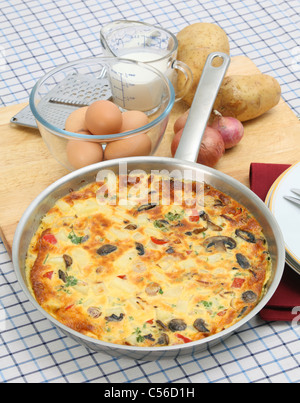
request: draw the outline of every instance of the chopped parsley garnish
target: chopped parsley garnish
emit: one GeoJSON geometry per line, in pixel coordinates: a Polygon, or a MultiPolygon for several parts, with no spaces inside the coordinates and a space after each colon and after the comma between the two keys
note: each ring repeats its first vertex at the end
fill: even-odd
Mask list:
{"type": "Polygon", "coordinates": [[[63,291],[68,294],[71,294],[69,287],[73,287],[77,285],[78,284],[78,280],[73,276],[66,276],[65,280],[64,281],[64,285],[63,285],[57,290],[59,291],[63,291]]]}
{"type": "Polygon", "coordinates": [[[72,230],[68,237],[68,239],[70,239],[72,243],[77,245],[82,243],[82,241],[84,237],[79,237],[75,234],[74,230],[72,230]]]}
{"type": "Polygon", "coordinates": [[[137,327],[133,333],[131,334],[135,334],[137,336],[136,339],[137,342],[144,342],[144,336],[142,336],[142,334],[140,333],[142,333],[141,329],[137,327]]]}
{"type": "Polygon", "coordinates": [[[45,265],[49,257],[49,255],[48,253],[43,263],[43,265],[45,265]]]}
{"type": "Polygon", "coordinates": [[[69,287],[76,286],[78,284],[78,280],[73,276],[67,276],[66,281],[65,287],[69,287]]]}
{"type": "Polygon", "coordinates": [[[201,303],[206,309],[210,309],[212,306],[212,302],[207,302],[209,301],[202,300],[201,303]]]}
{"type": "Polygon", "coordinates": [[[155,220],[153,224],[155,228],[161,229],[159,230],[166,232],[164,231],[168,231],[168,227],[169,223],[163,220],[155,220]]]}
{"type": "Polygon", "coordinates": [[[184,214],[184,210],[183,209],[181,213],[174,212],[176,213],[174,213],[170,212],[165,215],[165,217],[167,220],[172,222],[173,221],[178,221],[183,218],[184,214]]]}

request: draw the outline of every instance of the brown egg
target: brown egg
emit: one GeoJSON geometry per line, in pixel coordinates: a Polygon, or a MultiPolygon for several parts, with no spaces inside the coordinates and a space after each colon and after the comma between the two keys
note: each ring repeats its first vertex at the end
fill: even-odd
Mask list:
{"type": "Polygon", "coordinates": [[[65,123],[65,130],[70,132],[82,134],[91,134],[88,130],[85,120],[86,110],[87,112],[88,107],[83,107],[76,110],[70,114],[65,123]]]}
{"type": "Polygon", "coordinates": [[[104,160],[109,160],[119,158],[124,158],[134,156],[147,156],[151,153],[152,145],[150,138],[147,134],[143,133],[126,139],[120,140],[115,141],[108,144],[105,150],[104,155],[104,160]]]}
{"type": "Polygon", "coordinates": [[[113,103],[109,101],[104,100],[100,100],[95,102],[88,107],[85,118],[86,124],[89,131],[94,135],[103,135],[114,134],[119,133],[121,128],[122,122],[122,114],[118,107],[113,103]]]}
{"type": "Polygon", "coordinates": [[[103,149],[101,145],[97,143],[91,142],[83,141],[69,140],[67,146],[67,155],[69,163],[76,169],[77,169],[103,161],[103,149]]]}
{"type": "Polygon", "coordinates": [[[122,121],[121,132],[124,132],[134,130],[146,125],[149,123],[149,119],[147,115],[144,113],[140,111],[127,111],[122,113],[122,121]]]}

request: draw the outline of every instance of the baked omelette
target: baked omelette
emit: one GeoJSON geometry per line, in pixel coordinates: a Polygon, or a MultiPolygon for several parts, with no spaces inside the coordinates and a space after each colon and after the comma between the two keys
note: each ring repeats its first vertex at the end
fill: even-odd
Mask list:
{"type": "Polygon", "coordinates": [[[87,336],[109,343],[141,347],[156,347],[176,345],[199,340],[215,334],[235,324],[251,311],[263,297],[267,283],[271,275],[272,265],[267,243],[260,224],[246,208],[222,192],[204,183],[166,178],[160,175],[146,174],[136,177],[116,176],[116,193],[110,193],[107,181],[90,183],[58,200],[43,218],[29,246],[26,262],[26,276],[32,294],[43,309],[64,325],[87,336]],[[121,200],[121,194],[126,195],[127,203],[121,200]]]}

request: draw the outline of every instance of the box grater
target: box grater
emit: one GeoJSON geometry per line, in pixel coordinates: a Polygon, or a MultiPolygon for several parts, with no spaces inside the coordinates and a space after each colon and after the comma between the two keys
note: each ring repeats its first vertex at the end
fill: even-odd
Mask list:
{"type": "MultiPolygon", "coordinates": [[[[39,112],[46,121],[59,128],[64,130],[65,122],[66,120],[71,113],[80,107],[87,106],[98,100],[109,100],[112,96],[108,79],[102,76],[90,78],[85,75],[75,74],[69,75],[57,85],[42,99],[38,105],[39,112]]],[[[12,117],[11,122],[15,124],[27,127],[37,128],[36,121],[32,113],[29,105],[12,117]]]]}

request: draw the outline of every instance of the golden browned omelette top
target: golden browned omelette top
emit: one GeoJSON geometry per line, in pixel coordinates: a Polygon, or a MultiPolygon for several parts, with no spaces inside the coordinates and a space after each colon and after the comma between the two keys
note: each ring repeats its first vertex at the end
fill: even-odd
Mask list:
{"type": "Polygon", "coordinates": [[[190,181],[170,180],[158,175],[145,175],[134,178],[126,176],[117,177],[117,193],[110,192],[110,181],[91,183],[77,191],[73,191],[58,201],[44,217],[29,247],[26,265],[27,280],[34,297],[45,310],[61,323],[85,335],[110,343],[147,347],[156,347],[186,343],[198,340],[217,333],[235,324],[251,311],[261,299],[271,272],[271,260],[266,241],[261,227],[254,217],[241,205],[225,194],[205,184],[190,181]],[[121,200],[125,194],[127,201],[121,200]]]}

